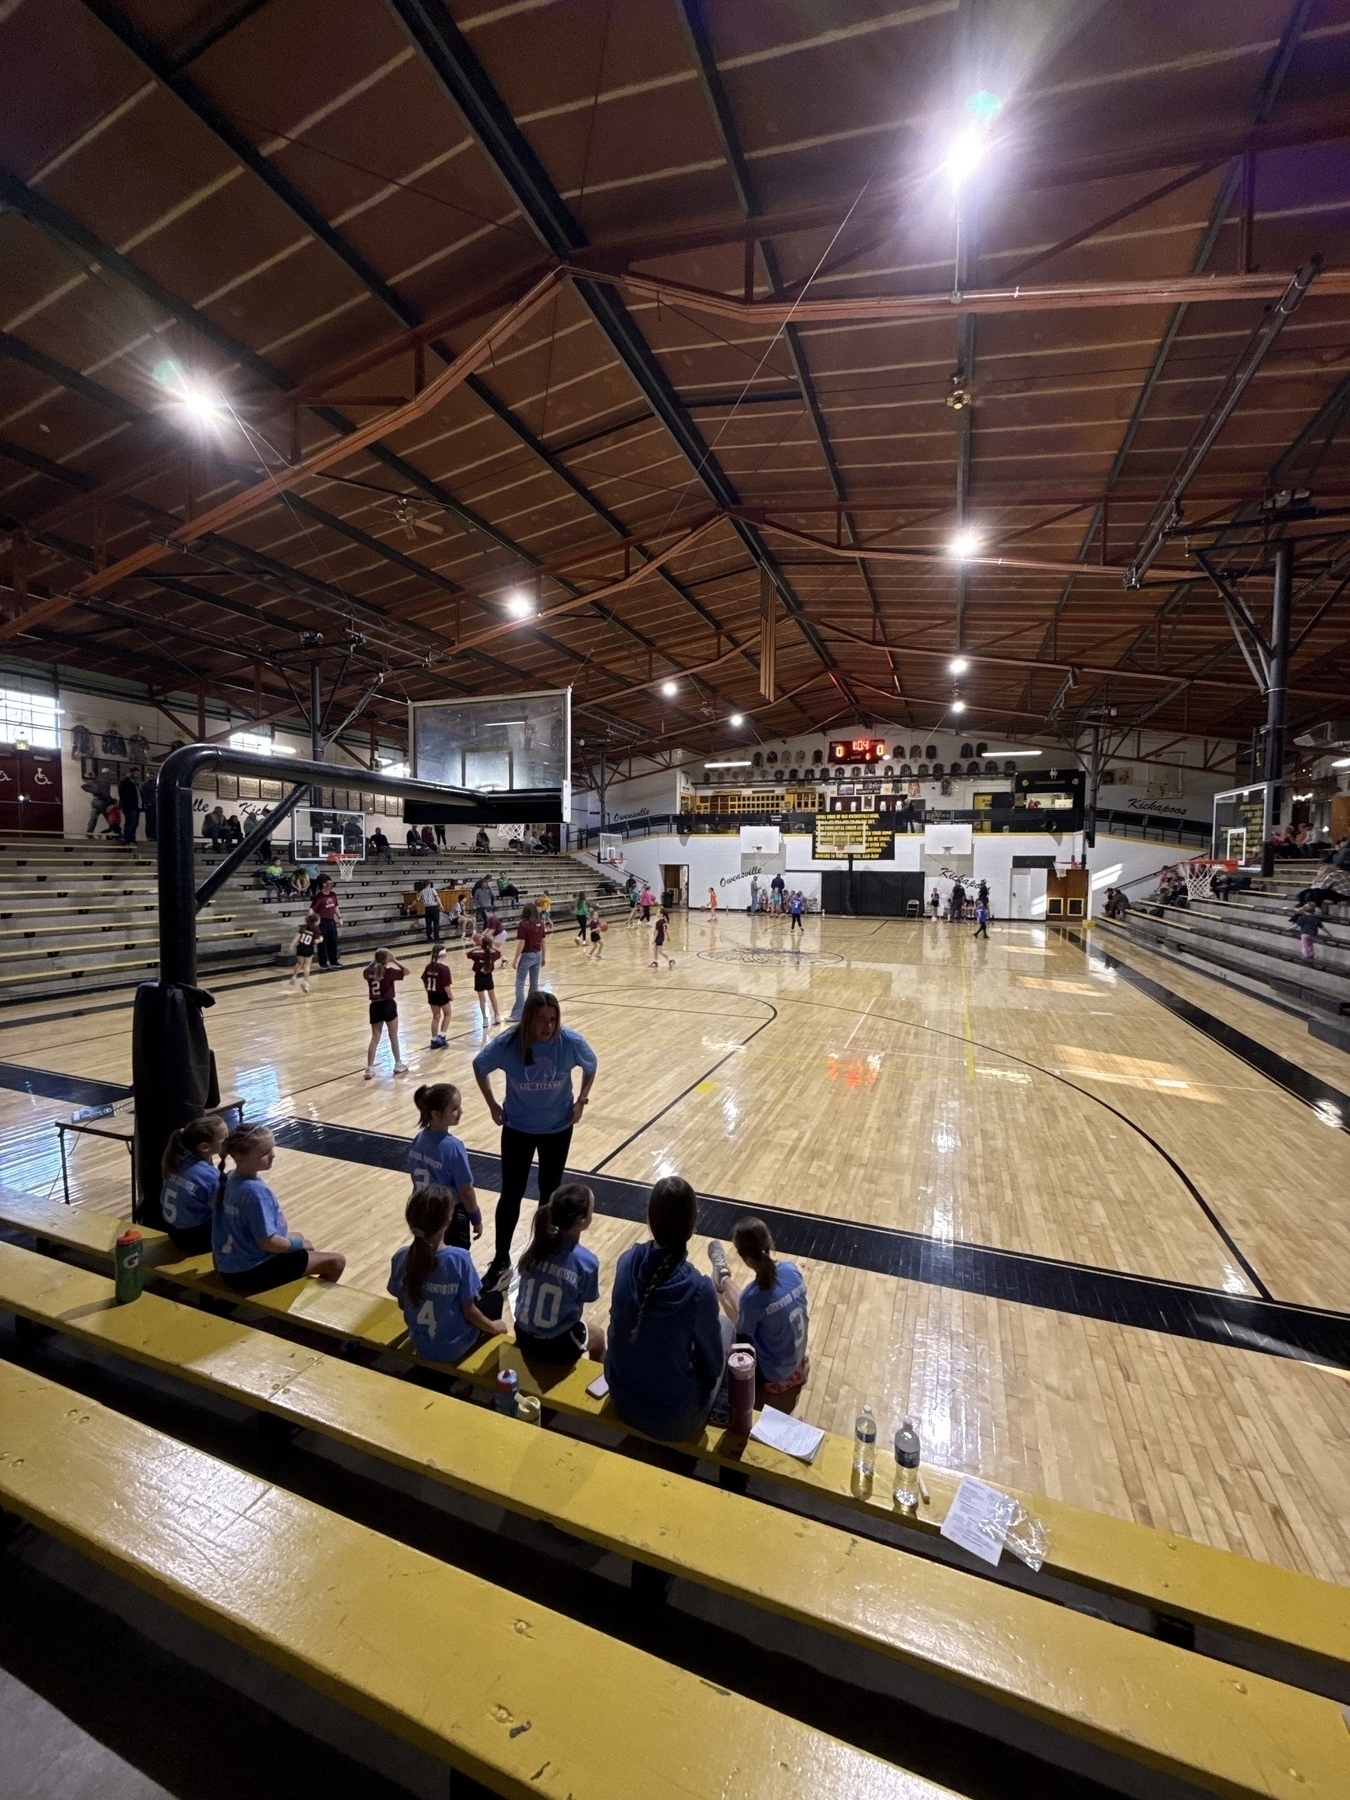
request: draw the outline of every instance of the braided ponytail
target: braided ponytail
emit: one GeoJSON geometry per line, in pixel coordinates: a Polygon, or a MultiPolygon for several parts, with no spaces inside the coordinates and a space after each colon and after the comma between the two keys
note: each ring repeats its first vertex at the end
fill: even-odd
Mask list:
{"type": "Polygon", "coordinates": [[[697,1217],[697,1198],[691,1185],[681,1177],[665,1177],[654,1185],[648,1202],[648,1224],[653,1240],[664,1252],[651,1266],[646,1280],[640,1283],[639,1308],[629,1343],[636,1343],[648,1303],[653,1293],[668,1281],[685,1260],[688,1241],[693,1232],[697,1217]]]}
{"type": "Polygon", "coordinates": [[[755,1217],[748,1217],[738,1222],[733,1229],[732,1242],[742,1259],[755,1270],[756,1284],[762,1290],[771,1290],[776,1279],[777,1265],[773,1256],[774,1242],[766,1223],[755,1217]]]}
{"type": "Polygon", "coordinates": [[[521,1272],[526,1273],[556,1252],[566,1234],[585,1218],[595,1202],[592,1190],[583,1183],[576,1182],[560,1185],[547,1200],[540,1203],[533,1218],[530,1242],[517,1264],[521,1272]]]}

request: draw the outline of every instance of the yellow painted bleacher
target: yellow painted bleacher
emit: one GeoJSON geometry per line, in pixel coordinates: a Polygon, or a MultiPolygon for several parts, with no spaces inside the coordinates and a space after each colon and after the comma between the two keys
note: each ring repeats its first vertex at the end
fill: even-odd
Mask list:
{"type": "Polygon", "coordinates": [[[34,1374],[0,1362],[0,1504],[221,1636],[502,1795],[541,1800],[725,1800],[951,1800],[950,1791],[249,1475],[34,1374]]]}
{"type": "Polygon", "coordinates": [[[832,1636],[1144,1768],[1161,1769],[1217,1794],[1337,1794],[1350,1779],[1350,1736],[1336,1704],[892,1548],[514,1421],[155,1295],[119,1308],[109,1279],[0,1243],[0,1308],[433,1479],[472,1496],[832,1636]]]}

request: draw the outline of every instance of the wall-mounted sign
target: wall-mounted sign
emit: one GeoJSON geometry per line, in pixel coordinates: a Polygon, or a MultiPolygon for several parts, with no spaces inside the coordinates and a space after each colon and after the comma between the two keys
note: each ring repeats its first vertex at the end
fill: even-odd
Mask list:
{"type": "Polygon", "coordinates": [[[813,859],[820,861],[845,861],[851,856],[857,860],[874,861],[894,859],[894,830],[888,826],[881,826],[876,814],[816,814],[813,823],[813,859]]]}

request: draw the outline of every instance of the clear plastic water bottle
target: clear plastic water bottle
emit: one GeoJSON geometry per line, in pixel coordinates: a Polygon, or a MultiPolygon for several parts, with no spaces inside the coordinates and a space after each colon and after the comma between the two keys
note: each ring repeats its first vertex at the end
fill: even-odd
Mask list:
{"type": "Polygon", "coordinates": [[[895,1453],[896,1471],[894,1493],[895,1504],[907,1511],[916,1511],[920,1496],[918,1475],[921,1451],[920,1439],[912,1417],[906,1416],[899,1431],[895,1434],[895,1453]]]}
{"type": "Polygon", "coordinates": [[[855,1474],[870,1481],[874,1474],[877,1433],[877,1421],[870,1403],[865,1403],[859,1413],[855,1423],[855,1443],[853,1466],[855,1474]]]}

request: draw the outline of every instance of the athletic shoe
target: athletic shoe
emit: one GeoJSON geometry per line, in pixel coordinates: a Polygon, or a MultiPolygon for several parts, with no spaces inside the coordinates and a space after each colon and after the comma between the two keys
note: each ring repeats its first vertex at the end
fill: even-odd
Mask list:
{"type": "Polygon", "coordinates": [[[396,1076],[407,1075],[409,1072],[409,1066],[401,1063],[394,1066],[393,1073],[396,1076]]]}
{"type": "Polygon", "coordinates": [[[307,979],[301,979],[300,986],[302,991],[307,994],[311,992],[310,984],[307,979]]]}
{"type": "Polygon", "coordinates": [[[731,1275],[724,1247],[719,1240],[711,1240],[707,1247],[708,1258],[713,1269],[713,1279],[718,1292],[722,1290],[731,1275]]]}
{"type": "Polygon", "coordinates": [[[673,970],[675,966],[675,959],[670,958],[668,964],[669,968],[673,970]]]}
{"type": "Polygon", "coordinates": [[[494,1258],[482,1280],[481,1286],[484,1293],[505,1292],[509,1287],[512,1270],[510,1262],[498,1263],[494,1258]]]}
{"type": "Polygon", "coordinates": [[[709,1424],[723,1429],[729,1426],[731,1414],[728,1382],[724,1376],[723,1380],[714,1399],[709,1416],[709,1424]]]}
{"type": "Polygon", "coordinates": [[[364,1079],[369,1082],[375,1078],[375,1072],[373,1067],[367,1066],[364,1073],[364,1079]]]}

